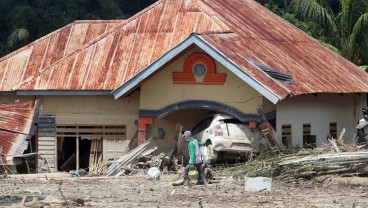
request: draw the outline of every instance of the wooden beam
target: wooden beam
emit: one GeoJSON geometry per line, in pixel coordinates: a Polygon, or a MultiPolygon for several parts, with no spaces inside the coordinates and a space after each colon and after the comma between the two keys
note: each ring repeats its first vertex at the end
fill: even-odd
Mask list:
{"type": "Polygon", "coordinates": [[[76,169],[78,172],[79,168],[79,138],[76,138],[76,169]]]}

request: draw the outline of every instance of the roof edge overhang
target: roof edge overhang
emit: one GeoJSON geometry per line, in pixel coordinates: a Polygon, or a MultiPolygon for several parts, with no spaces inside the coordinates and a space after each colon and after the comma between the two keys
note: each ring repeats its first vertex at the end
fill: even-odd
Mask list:
{"type": "Polygon", "coordinates": [[[279,102],[282,98],[280,97],[260,83],[260,82],[249,75],[239,67],[196,34],[192,34],[179,44],[167,52],[147,67],[125,83],[116,89],[112,92],[116,100],[117,99],[127,94],[136,87],[142,82],[178,55],[183,52],[189,47],[193,45],[197,46],[207,53],[213,58],[220,63],[261,94],[273,103],[275,104],[279,102]]]}
{"type": "Polygon", "coordinates": [[[16,95],[16,92],[14,91],[0,91],[0,95],[16,95]]]}
{"type": "Polygon", "coordinates": [[[111,95],[111,90],[17,90],[16,93],[16,95],[23,96],[35,96],[39,95],[41,96],[60,95],[111,95]]]}

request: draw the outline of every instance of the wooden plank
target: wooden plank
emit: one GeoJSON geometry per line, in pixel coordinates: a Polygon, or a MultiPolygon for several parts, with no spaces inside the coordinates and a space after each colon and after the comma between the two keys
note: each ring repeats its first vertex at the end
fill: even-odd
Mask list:
{"type": "Polygon", "coordinates": [[[57,134],[54,132],[39,132],[39,136],[44,137],[53,137],[57,134]]]}
{"type": "MultiPolygon", "coordinates": [[[[115,130],[97,129],[69,129],[61,128],[63,129],[58,128],[55,130],[59,133],[71,133],[76,134],[76,133],[80,134],[84,133],[91,134],[115,134],[113,135],[120,134],[125,135],[126,131],[124,130],[122,130],[118,131],[114,129],[115,130]]],[[[50,131],[54,131],[54,129],[52,128],[45,128],[45,132],[46,130],[50,131]]]]}
{"type": "Polygon", "coordinates": [[[55,154],[48,154],[50,153],[46,154],[44,153],[46,150],[42,152],[38,152],[38,156],[39,155],[43,158],[48,158],[46,159],[53,158],[55,157],[55,154]]]}
{"type": "Polygon", "coordinates": [[[45,140],[47,141],[38,141],[38,145],[41,146],[55,146],[55,142],[53,141],[49,141],[45,140]]]}
{"type": "Polygon", "coordinates": [[[55,146],[38,146],[39,152],[45,150],[55,150],[55,146]]]}
{"type": "Polygon", "coordinates": [[[124,134],[124,136],[122,135],[106,135],[105,134],[104,139],[111,140],[125,140],[126,138],[124,134]]]}
{"type": "Polygon", "coordinates": [[[107,139],[124,140],[126,139],[126,136],[124,135],[104,135],[88,134],[77,134],[73,135],[67,134],[58,133],[57,137],[64,137],[75,138],[79,137],[86,138],[94,139],[99,138],[107,139]]]}
{"type": "Polygon", "coordinates": [[[40,154],[41,155],[55,155],[55,150],[42,150],[37,152],[40,154]]]}
{"type": "Polygon", "coordinates": [[[54,137],[38,137],[38,140],[41,141],[54,141],[55,143],[56,138],[54,137]]]}
{"type": "Polygon", "coordinates": [[[80,155],[79,148],[79,139],[76,139],[76,170],[79,170],[79,153],[80,155]]]}
{"type": "Polygon", "coordinates": [[[109,133],[120,134],[124,134],[126,133],[126,129],[124,128],[115,128],[111,129],[107,128],[99,128],[99,126],[97,126],[94,128],[71,128],[59,127],[58,125],[57,130],[57,132],[61,132],[80,133],[103,133],[107,134],[109,133]]]}
{"type": "Polygon", "coordinates": [[[50,160],[55,160],[55,155],[45,154],[39,156],[42,158],[44,158],[50,160]]]}

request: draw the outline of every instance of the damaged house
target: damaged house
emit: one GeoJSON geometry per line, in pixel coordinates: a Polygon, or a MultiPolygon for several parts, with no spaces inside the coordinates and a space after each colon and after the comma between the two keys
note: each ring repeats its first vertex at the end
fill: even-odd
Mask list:
{"type": "Polygon", "coordinates": [[[36,170],[36,152],[37,142],[35,133],[37,128],[36,124],[36,120],[38,116],[38,102],[30,101],[26,101],[0,105],[0,133],[1,137],[0,142],[0,154],[1,152],[0,170],[4,171],[5,165],[10,169],[5,171],[8,171],[23,173],[22,172],[28,173],[36,170]],[[22,169],[22,164],[25,163],[27,169],[22,169]]]}
{"type": "MultiPolygon", "coordinates": [[[[160,0],[127,20],[111,21],[76,21],[0,59],[0,77],[1,103],[11,105],[15,100],[39,102],[39,112],[37,117],[36,152],[46,160],[51,170],[71,170],[89,167],[91,161],[102,160],[105,168],[133,146],[144,143],[148,138],[157,138],[158,151],[168,151],[175,143],[176,124],[181,123],[185,129],[191,129],[201,120],[212,113],[225,113],[246,123],[258,122],[265,118],[273,125],[278,136],[286,146],[322,145],[328,137],[335,137],[345,127],[345,142],[353,142],[362,107],[367,106],[368,74],[284,20],[252,0],[160,0]]],[[[0,131],[0,139],[12,144],[13,139],[0,131]]]]}

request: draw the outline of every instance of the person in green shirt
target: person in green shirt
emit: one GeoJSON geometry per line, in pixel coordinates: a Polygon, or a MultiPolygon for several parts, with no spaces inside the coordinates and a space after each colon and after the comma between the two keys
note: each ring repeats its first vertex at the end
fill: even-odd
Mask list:
{"type": "MultiPolygon", "coordinates": [[[[202,184],[206,183],[206,181],[203,174],[202,165],[203,164],[202,155],[200,149],[200,147],[197,140],[193,138],[190,131],[185,131],[183,135],[186,142],[188,144],[189,156],[190,157],[188,165],[185,168],[183,174],[183,178],[186,184],[189,185],[189,179],[188,174],[190,170],[194,170],[197,169],[198,173],[197,185],[198,184],[202,184]]],[[[203,143],[200,144],[203,145],[203,143]]]]}

